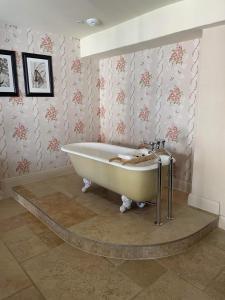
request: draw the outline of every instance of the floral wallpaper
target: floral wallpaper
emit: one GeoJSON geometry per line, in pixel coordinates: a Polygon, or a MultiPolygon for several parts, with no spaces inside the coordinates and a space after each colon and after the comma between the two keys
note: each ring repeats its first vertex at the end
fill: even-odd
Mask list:
{"type": "Polygon", "coordinates": [[[68,156],[60,150],[61,145],[74,142],[83,141],[90,141],[97,140],[99,133],[99,128],[100,124],[97,115],[99,104],[99,91],[97,85],[99,76],[98,73],[98,62],[93,59],[79,59],[79,40],[73,37],[68,37],[46,33],[35,32],[30,29],[25,30],[13,25],[0,24],[0,48],[10,50],[16,51],[17,65],[20,93],[20,97],[0,97],[0,177],[4,178],[27,174],[33,172],[49,169],[63,167],[70,164],[68,156]],[[55,92],[55,97],[51,98],[35,98],[25,97],[21,52],[27,52],[51,55],[53,60],[53,69],[55,92]]]}
{"type": "Polygon", "coordinates": [[[104,59],[100,61],[100,71],[98,83],[98,87],[100,91],[100,106],[98,110],[101,125],[100,140],[109,143],[138,145],[144,141],[152,141],[158,138],[165,138],[167,142],[167,146],[175,155],[177,161],[175,169],[175,177],[181,182],[182,186],[191,182],[192,162],[192,152],[194,140],[194,126],[197,91],[199,47],[200,40],[192,40],[128,54],[104,59]]]}
{"type": "Polygon", "coordinates": [[[76,38],[53,34],[36,32],[29,29],[25,30],[13,25],[0,24],[0,41],[1,49],[15,50],[17,55],[17,68],[19,81],[20,97],[0,97],[0,178],[4,178],[22,175],[38,171],[62,167],[70,165],[68,156],[60,150],[61,145],[81,141],[100,141],[109,143],[137,145],[145,140],[150,141],[160,138],[166,138],[167,146],[176,156],[175,176],[181,184],[181,189],[191,182],[192,166],[192,152],[194,141],[195,110],[197,97],[198,77],[199,40],[198,39],[108,58],[99,60],[92,58],[80,59],[79,42],[76,38]],[[30,98],[25,98],[21,52],[41,53],[51,55],[53,60],[53,70],[55,90],[55,97],[51,98],[30,98]]]}

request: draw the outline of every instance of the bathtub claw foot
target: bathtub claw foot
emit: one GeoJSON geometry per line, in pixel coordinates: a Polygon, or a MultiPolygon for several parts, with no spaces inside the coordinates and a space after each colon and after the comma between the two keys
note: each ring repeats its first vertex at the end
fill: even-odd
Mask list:
{"type": "Polygon", "coordinates": [[[145,202],[138,202],[136,203],[139,208],[144,208],[146,204],[145,202]]]}
{"type": "Polygon", "coordinates": [[[120,206],[120,212],[123,213],[127,210],[129,210],[131,208],[132,200],[131,200],[125,196],[123,195],[122,194],[121,199],[123,204],[120,206]]]}
{"type": "Polygon", "coordinates": [[[91,181],[85,178],[83,178],[83,181],[84,185],[82,189],[82,192],[85,193],[91,185],[91,181]]]}

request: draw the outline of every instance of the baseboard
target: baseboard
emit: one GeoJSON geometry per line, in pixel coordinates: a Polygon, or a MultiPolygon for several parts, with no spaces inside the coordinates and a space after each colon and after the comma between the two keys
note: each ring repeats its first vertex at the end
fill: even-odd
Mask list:
{"type": "Polygon", "coordinates": [[[218,227],[224,230],[225,230],[225,216],[222,216],[222,214],[219,218],[219,222],[218,227]]]}
{"type": "Polygon", "coordinates": [[[3,198],[7,197],[12,196],[12,187],[19,185],[27,184],[30,183],[34,182],[48,179],[50,177],[55,177],[65,175],[74,172],[74,169],[71,167],[63,167],[61,168],[56,168],[39,172],[37,172],[26,175],[15,177],[8,178],[1,180],[1,186],[2,190],[1,191],[2,195],[0,195],[0,199],[3,198]]]}
{"type": "Polygon", "coordinates": [[[220,203],[215,201],[210,200],[205,198],[196,196],[191,193],[188,198],[188,205],[204,210],[215,214],[218,215],[220,214],[220,203]]]}
{"type": "Polygon", "coordinates": [[[184,192],[185,192],[189,193],[191,190],[191,183],[187,182],[183,180],[178,179],[174,179],[173,181],[174,189],[184,192]]]}

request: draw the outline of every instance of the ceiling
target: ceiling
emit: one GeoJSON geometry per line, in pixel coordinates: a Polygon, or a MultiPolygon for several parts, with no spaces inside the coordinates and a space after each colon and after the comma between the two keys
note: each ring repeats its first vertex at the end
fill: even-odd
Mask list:
{"type": "Polygon", "coordinates": [[[80,38],[105,29],[145,13],[178,1],[179,0],[0,0],[0,22],[4,22],[34,29],[38,31],[46,31],[56,33],[62,33],[76,36],[76,37],[80,38]],[[91,28],[86,25],[76,23],[77,20],[85,19],[90,17],[95,17],[101,20],[102,24],[94,28],[91,28]]]}

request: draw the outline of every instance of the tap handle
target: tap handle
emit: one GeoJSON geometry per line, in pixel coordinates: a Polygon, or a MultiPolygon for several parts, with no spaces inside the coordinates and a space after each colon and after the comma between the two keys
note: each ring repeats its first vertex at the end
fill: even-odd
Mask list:
{"type": "Polygon", "coordinates": [[[156,143],[156,149],[160,149],[160,145],[161,143],[162,142],[158,141],[156,143]]]}
{"type": "Polygon", "coordinates": [[[162,140],[161,141],[162,147],[164,150],[165,146],[165,139],[164,139],[162,140]]]}
{"type": "Polygon", "coordinates": [[[151,142],[149,143],[151,147],[151,151],[153,151],[155,147],[155,142],[151,142]]]}

